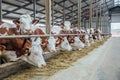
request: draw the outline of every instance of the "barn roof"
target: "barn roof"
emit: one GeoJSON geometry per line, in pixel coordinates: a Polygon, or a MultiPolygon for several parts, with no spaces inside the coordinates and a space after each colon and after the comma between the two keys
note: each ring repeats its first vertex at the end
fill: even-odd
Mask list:
{"type": "MultiPolygon", "coordinates": [[[[3,18],[12,19],[18,19],[20,15],[25,14],[30,14],[33,18],[34,16],[34,9],[33,4],[35,0],[2,0],[2,14],[3,18]]],[[[54,8],[54,23],[57,24],[62,23],[64,18],[72,22],[77,22],[78,6],[78,0],[54,0],[53,5],[54,5],[53,10],[54,8]],[[63,13],[65,10],[65,14],[63,17],[63,13]]],[[[101,7],[102,13],[109,10],[110,9],[116,6],[116,5],[118,6],[120,2],[119,0],[115,1],[117,0],[93,0],[93,7],[94,5],[93,12],[95,16],[96,11],[100,12],[100,8],[98,7],[101,7]]],[[[36,18],[38,18],[39,19],[41,23],[45,23],[45,17],[46,19],[45,12],[45,0],[36,0],[36,18]]],[[[82,0],[82,19],[87,18],[86,13],[89,12],[90,4],[90,0],[82,0]]]]}

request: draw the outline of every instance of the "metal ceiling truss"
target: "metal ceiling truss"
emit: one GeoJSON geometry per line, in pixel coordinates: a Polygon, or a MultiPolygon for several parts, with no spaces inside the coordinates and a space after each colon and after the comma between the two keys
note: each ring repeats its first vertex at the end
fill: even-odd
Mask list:
{"type": "MultiPolygon", "coordinates": [[[[62,8],[62,12],[61,10],[56,10],[55,8],[53,13],[55,14],[59,13],[60,15],[55,16],[55,15],[53,15],[54,17],[53,18],[56,23],[58,22],[62,23],[60,22],[63,22],[63,20],[59,21],[56,20],[58,19],[62,19],[60,18],[64,19],[62,18],[66,19],[65,18],[72,21],[75,20],[74,22],[77,22],[78,18],[77,20],[77,17],[73,17],[78,15],[78,8],[77,4],[79,3],[77,3],[72,0],[59,0],[61,1],[57,0],[54,0],[54,6],[57,5],[61,7],[62,8]],[[67,1],[68,1],[72,4],[70,6],[66,5],[68,6],[64,6],[63,3],[67,1]],[[63,10],[63,7],[65,11],[66,10],[69,12],[65,12],[63,10]],[[63,15],[63,11],[64,13],[64,17],[63,15]],[[74,9],[75,8],[77,9],[74,9]]],[[[13,3],[15,2],[11,3],[6,0],[2,0],[2,4],[3,3],[7,5],[9,5],[17,8],[14,9],[12,10],[3,9],[2,11],[6,13],[3,13],[2,17],[5,18],[13,19],[17,19],[20,17],[17,17],[9,16],[10,12],[11,13],[19,15],[23,15],[21,14],[23,13],[15,12],[21,9],[23,9],[33,12],[32,14],[31,12],[31,16],[34,17],[36,16],[34,14],[35,11],[32,9],[26,7],[34,3],[32,2],[35,0],[26,0],[22,1],[24,0],[15,0],[22,3],[23,3],[25,4],[21,6],[19,5],[13,3]],[[26,1],[27,2],[23,2],[25,1],[26,1]]],[[[88,1],[90,0],[82,0],[82,3],[85,3],[84,7],[83,5],[81,9],[82,10],[81,14],[82,18],[81,19],[85,18],[85,10],[88,9],[89,9],[90,3],[88,1]]],[[[102,10],[101,13],[102,15],[104,11],[105,13],[106,9],[104,8],[105,6],[103,5],[106,5],[107,9],[107,11],[112,4],[113,6],[111,7],[115,6],[113,4],[114,0],[110,0],[108,1],[104,0],[106,1],[102,4],[101,5],[102,10]]],[[[41,13],[39,14],[45,15],[45,6],[44,4],[39,3],[37,2],[41,0],[36,0],[36,5],[39,6],[41,7],[39,8],[43,7],[43,9],[38,10],[40,11],[36,10],[36,13],[36,14],[41,13]]],[[[91,4],[95,5],[101,1],[102,0],[93,0],[95,1],[91,4]]],[[[38,16],[40,17],[35,17],[37,18],[41,19],[45,19],[45,16],[44,17],[38,16]]],[[[98,13],[100,13],[100,9],[98,7],[98,13]]],[[[95,14],[95,9],[93,13],[95,14]]],[[[42,23],[44,23],[43,21],[42,23]]]]}

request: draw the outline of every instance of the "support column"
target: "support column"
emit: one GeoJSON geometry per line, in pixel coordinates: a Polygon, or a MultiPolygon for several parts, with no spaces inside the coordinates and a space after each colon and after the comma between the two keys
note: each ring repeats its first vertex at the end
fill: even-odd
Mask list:
{"type": "Polygon", "coordinates": [[[86,19],[84,17],[84,30],[86,30],[86,19]]]}
{"type": "Polygon", "coordinates": [[[78,0],[78,29],[81,29],[81,4],[82,6],[81,0],[78,0]]]}
{"type": "Polygon", "coordinates": [[[103,33],[104,23],[104,13],[102,13],[101,16],[101,30],[103,33]]]}
{"type": "Polygon", "coordinates": [[[45,12],[46,16],[46,33],[49,34],[50,34],[51,26],[51,0],[45,0],[45,4],[46,14],[45,12]]]}
{"type": "Polygon", "coordinates": [[[65,0],[63,0],[63,24],[65,20],[65,0]]]}
{"type": "Polygon", "coordinates": [[[0,0],[0,23],[2,20],[2,0],[0,0]]]}
{"type": "MultiPolygon", "coordinates": [[[[99,24],[98,26],[99,22],[98,23],[99,20],[99,11],[98,13],[99,5],[98,7],[97,5],[96,12],[96,29],[98,29],[99,24]]],[[[98,5],[98,3],[96,4],[98,5]]]]}
{"type": "Polygon", "coordinates": [[[111,36],[111,20],[109,20],[109,28],[110,38],[111,36]]]}
{"type": "Polygon", "coordinates": [[[33,4],[34,14],[34,20],[36,17],[36,0],[33,0],[33,4]]]}
{"type": "Polygon", "coordinates": [[[52,0],[52,28],[54,25],[54,0],[52,0]]]}
{"type": "Polygon", "coordinates": [[[94,0],[90,0],[90,17],[89,22],[90,20],[89,25],[90,27],[89,28],[93,27],[92,26],[92,15],[93,3],[92,5],[93,1],[94,0]]]}
{"type": "Polygon", "coordinates": [[[90,24],[90,19],[86,20],[88,21],[88,25],[86,29],[86,30],[91,27],[89,26],[90,24]]]}
{"type": "Polygon", "coordinates": [[[74,8],[74,5],[72,8],[72,23],[74,20],[74,10],[73,12],[74,8]]]}
{"type": "Polygon", "coordinates": [[[102,27],[101,24],[101,10],[102,12],[101,7],[101,0],[100,2],[100,21],[99,19],[100,25],[99,23],[100,27],[100,31],[102,27]]]}
{"type": "Polygon", "coordinates": [[[109,32],[107,30],[107,20],[105,12],[103,15],[105,16],[103,16],[104,18],[104,27],[103,30],[104,28],[104,33],[105,33],[109,32]]]}
{"type": "Polygon", "coordinates": [[[98,23],[99,20],[98,13],[97,9],[98,11],[98,7],[96,10],[96,29],[98,29],[98,27],[99,21],[98,23]]]}
{"type": "MultiPolygon", "coordinates": [[[[2,0],[0,0],[0,23],[2,20],[2,0]]],[[[2,61],[1,56],[0,54],[0,65],[2,61]]]]}

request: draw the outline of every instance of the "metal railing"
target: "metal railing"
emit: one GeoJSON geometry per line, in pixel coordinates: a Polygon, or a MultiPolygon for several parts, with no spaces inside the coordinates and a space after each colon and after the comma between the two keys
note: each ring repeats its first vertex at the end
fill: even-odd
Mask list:
{"type": "MultiPolygon", "coordinates": [[[[86,34],[47,34],[43,35],[12,35],[4,36],[0,36],[0,39],[4,39],[2,38],[6,39],[10,38],[8,39],[13,38],[24,38],[37,37],[43,37],[56,36],[69,36],[67,35],[72,36],[84,35],[86,34]]],[[[101,34],[109,35],[111,33],[103,33],[101,34]]]]}

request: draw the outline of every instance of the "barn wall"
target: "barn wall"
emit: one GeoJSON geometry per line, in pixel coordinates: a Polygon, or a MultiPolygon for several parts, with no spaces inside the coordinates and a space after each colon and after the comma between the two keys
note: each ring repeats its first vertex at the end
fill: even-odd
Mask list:
{"type": "Polygon", "coordinates": [[[112,18],[111,16],[112,20],[112,23],[120,23],[120,14],[112,14],[112,18]]]}

